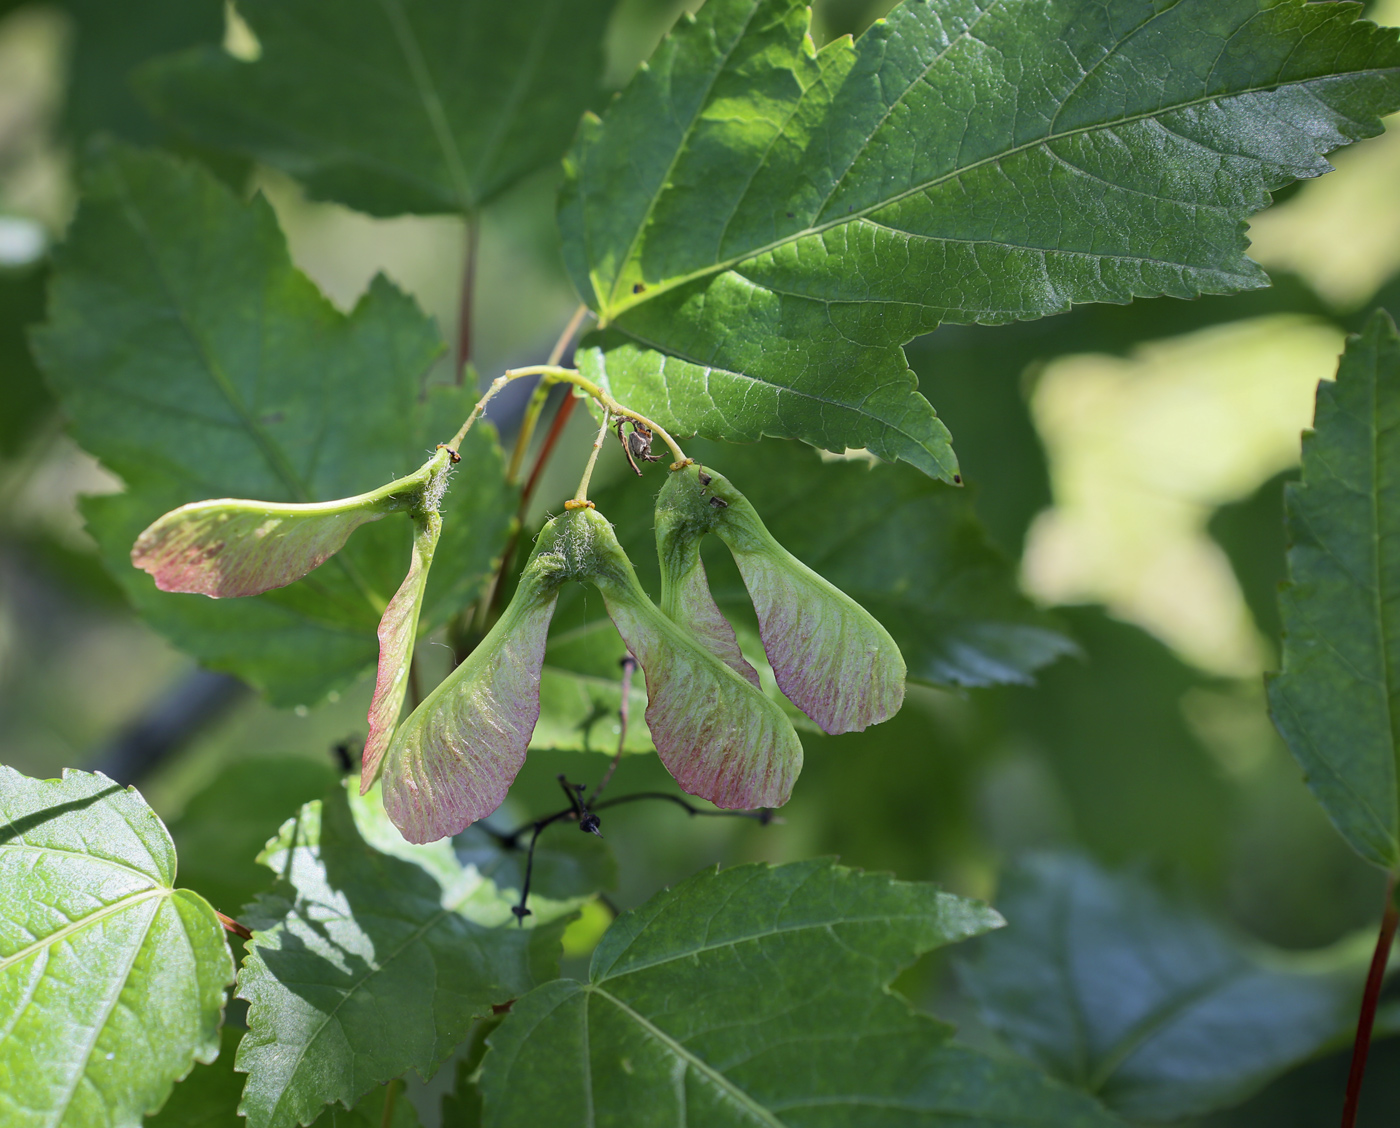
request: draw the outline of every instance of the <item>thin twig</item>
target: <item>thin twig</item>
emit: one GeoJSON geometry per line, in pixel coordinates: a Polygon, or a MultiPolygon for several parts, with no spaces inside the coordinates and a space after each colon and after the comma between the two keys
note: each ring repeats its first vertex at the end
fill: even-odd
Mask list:
{"type": "Polygon", "coordinates": [[[709,810],[697,807],[681,797],[667,792],[638,792],[601,802],[593,808],[595,812],[631,802],[643,800],[661,800],[670,802],[682,808],[691,816],[706,817],[722,817],[751,819],[765,826],[783,822],[769,807],[752,810],[709,810]]]}
{"type": "Polygon", "coordinates": [[[571,503],[566,503],[566,508],[576,508],[582,506],[593,507],[586,497],[593,472],[601,449],[609,433],[611,421],[609,411],[605,406],[602,412],[603,418],[577,489],[571,503]]]}
{"type": "Polygon", "coordinates": [[[389,1082],[381,1118],[381,1128],[391,1128],[393,1121],[393,1115],[397,1098],[404,1084],[401,1080],[396,1078],[389,1082]]]}
{"type": "Polygon", "coordinates": [[[520,507],[521,514],[526,510],[546,466],[563,432],[579,398],[569,390],[557,409],[549,431],[536,458],[535,464],[521,494],[520,507]]]}
{"type": "Polygon", "coordinates": [[[574,313],[549,354],[548,365],[559,365],[566,350],[589,312],[587,304],[581,304],[574,313]]]}
{"type": "Polygon", "coordinates": [[[586,801],[586,805],[591,808],[614,774],[624,753],[629,720],[631,683],[638,664],[635,658],[629,653],[621,659],[620,664],[622,668],[621,689],[621,699],[619,707],[619,734],[617,750],[604,774],[586,801]]]}
{"type": "Polygon", "coordinates": [[[1368,973],[1359,1015],[1341,1122],[1342,1128],[1354,1128],[1358,1114],[1360,1094],[1364,1077],[1378,1001],[1400,914],[1395,898],[1396,890],[1396,877],[1392,873],[1387,884],[1385,908],[1376,946],[1368,973]]]}
{"type": "Polygon", "coordinates": [[[214,911],[225,931],[238,936],[244,940],[251,940],[253,935],[249,929],[236,920],[216,910],[214,911]]]}
{"type": "Polygon", "coordinates": [[[468,217],[466,227],[466,248],[460,296],[457,346],[454,383],[459,387],[464,383],[466,366],[471,357],[474,291],[480,236],[479,217],[473,213],[468,217]]]}
{"type": "Polygon", "coordinates": [[[665,792],[640,792],[618,797],[595,805],[581,798],[582,785],[570,784],[562,774],[558,778],[571,801],[570,806],[508,832],[497,831],[484,824],[477,824],[506,851],[520,850],[520,839],[528,832],[532,835],[526,851],[526,865],[519,902],[512,907],[512,912],[523,926],[524,917],[532,915],[527,905],[533,873],[533,865],[537,844],[544,830],[558,822],[575,821],[582,830],[600,835],[597,811],[636,801],[657,800],[669,802],[680,807],[693,817],[719,817],[752,819],[764,826],[782,822],[771,809],[745,810],[707,810],[695,806],[679,796],[665,792]]]}
{"type": "MultiPolygon", "coordinates": [[[[541,379],[527,407],[517,434],[506,476],[507,483],[513,485],[518,481],[520,469],[532,439],[534,431],[551,387],[551,381],[541,379]]],[[[589,311],[587,305],[581,304],[575,311],[551,349],[546,364],[552,366],[559,365],[589,311]]],[[[523,521],[523,512],[519,516],[523,521]]]]}

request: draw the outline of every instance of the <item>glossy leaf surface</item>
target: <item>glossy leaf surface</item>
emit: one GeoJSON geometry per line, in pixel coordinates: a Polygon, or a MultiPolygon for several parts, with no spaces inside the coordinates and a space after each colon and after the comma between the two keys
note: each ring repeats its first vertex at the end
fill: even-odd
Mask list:
{"type": "Polygon", "coordinates": [[[698,875],[619,918],[595,951],[587,983],[561,978],[520,999],[491,1039],[481,1082],[488,1128],[627,1124],[639,1128],[675,1125],[914,1125],[948,1121],[973,1125],[1109,1125],[1115,1123],[1092,1103],[1020,1067],[999,1065],[947,1042],[949,1030],[884,989],[898,969],[923,952],[998,927],[1000,918],[984,906],[919,886],[847,870],[823,861],[775,867],[752,865],[698,875]]]}
{"type": "MultiPolygon", "coordinates": [[[[350,1107],[378,1085],[412,1068],[428,1078],[466,1036],[474,1017],[526,991],[558,952],[556,931],[482,926],[468,916],[483,893],[482,882],[467,880],[446,887],[425,866],[375,850],[362,839],[343,793],[306,805],[271,844],[263,859],[282,878],[243,918],[256,931],[239,980],[239,996],[249,1001],[249,1030],[238,1050],[237,1069],[250,1074],[240,1109],[251,1128],[307,1124],[331,1101],[350,1107]]],[[[496,915],[496,897],[487,890],[488,911],[496,915]]]]}
{"type": "Polygon", "coordinates": [[[61,780],[35,780],[0,764],[0,1062],[0,1122],[11,1128],[83,1128],[94,1124],[138,1128],[144,1113],[157,1109],[196,1061],[212,1061],[219,1051],[218,1030],[234,967],[221,925],[210,906],[195,893],[174,887],[177,859],[169,834],[139,794],[102,776],[68,769],[61,780]]]}
{"type": "Polygon", "coordinates": [[[1289,582],[1279,594],[1283,631],[1283,670],[1268,685],[1271,716],[1338,830],[1364,858],[1390,870],[1400,867],[1400,791],[1396,780],[1400,743],[1395,701],[1400,697],[1400,432],[1400,335],[1387,313],[1377,311],[1360,337],[1350,340],[1335,382],[1319,385],[1314,429],[1304,435],[1302,481],[1286,489],[1289,582]]]}
{"type": "MultiPolygon", "coordinates": [[[[411,530],[401,517],[365,527],[328,564],[292,586],[251,599],[228,601],[164,594],[129,564],[130,545],[156,518],[182,504],[220,496],[300,503],[343,498],[380,487],[415,469],[426,449],[448,437],[471,408],[464,390],[441,389],[419,404],[420,379],[442,346],[436,329],[411,301],[380,277],[349,316],[334,309],[292,265],[271,209],[261,197],[242,204],[206,172],[164,156],[113,148],[89,172],[83,204],[58,259],[48,324],[35,335],[36,351],[80,442],[126,482],[127,493],[88,500],[84,509],[105,560],[147,621],[207,665],[239,674],[281,704],[311,703],[358,676],[376,661],[376,625],[407,570],[411,530]]],[[[455,562],[427,585],[424,620],[434,626],[471,597],[503,540],[513,506],[502,485],[500,457],[486,429],[471,432],[442,510],[448,532],[439,548],[455,562]]]]}
{"type": "Polygon", "coordinates": [[[473,211],[530,172],[559,160],[575,131],[580,115],[596,94],[603,60],[602,37],[613,0],[390,0],[347,0],[330,8],[313,0],[244,0],[237,9],[259,39],[260,57],[245,63],[213,47],[163,61],[143,71],[142,90],[163,117],[201,144],[241,152],[298,177],[313,195],[374,214],[473,211]]]}
{"type": "Polygon", "coordinates": [[[1139,878],[1106,874],[1084,859],[1068,856],[1037,856],[1009,875],[998,903],[1010,923],[1004,931],[983,941],[980,960],[964,971],[988,1021],[1012,1047],[1060,1079],[1093,1092],[1111,1108],[1133,1120],[1172,1121],[1236,1103],[1278,1075],[1324,1049],[1342,1044],[1353,1026],[1370,946],[1301,955],[1249,946],[1194,909],[1172,903],[1139,878]]]}
{"type": "Polygon", "coordinates": [[[994,323],[1045,316],[1079,303],[1230,292],[1266,285],[1263,272],[1246,258],[1242,219],[1266,205],[1270,189],[1327,171],[1325,152],[1380,131],[1379,116],[1400,106],[1400,50],[1395,34],[1358,21],[1356,6],[1251,0],[1125,0],[1107,5],[1095,0],[907,0],[855,42],[840,38],[815,52],[803,0],[713,0],[674,31],[598,122],[587,123],[571,155],[560,220],[574,283],[606,326],[579,355],[584,371],[670,430],[738,441],[783,435],[835,450],[859,446],[951,481],[957,470],[946,429],[917,390],[900,345],[946,321],[994,323]]]}

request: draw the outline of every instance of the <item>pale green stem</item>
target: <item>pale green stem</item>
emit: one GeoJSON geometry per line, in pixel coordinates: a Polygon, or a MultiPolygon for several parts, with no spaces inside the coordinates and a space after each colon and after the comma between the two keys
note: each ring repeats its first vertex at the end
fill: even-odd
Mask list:
{"type": "Polygon", "coordinates": [[[458,447],[489,401],[512,380],[531,375],[542,375],[544,384],[562,382],[571,383],[593,398],[609,413],[637,422],[661,437],[672,453],[677,464],[686,465],[690,462],[674,439],[657,423],[621,404],[597,384],[582,376],[577,370],[546,364],[508,370],[501,376],[495,379],[448,446],[454,449],[458,447]]]}
{"type": "Polygon", "coordinates": [[[611,420],[609,410],[604,406],[602,423],[594,443],[581,480],[572,502],[565,508],[574,508],[587,504],[587,493],[592,474],[601,449],[607,437],[610,427],[611,420]]]}

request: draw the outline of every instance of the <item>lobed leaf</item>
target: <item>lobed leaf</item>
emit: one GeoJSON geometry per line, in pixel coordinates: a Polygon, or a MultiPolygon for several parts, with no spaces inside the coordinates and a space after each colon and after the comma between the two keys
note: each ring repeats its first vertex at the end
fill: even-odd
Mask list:
{"type": "Polygon", "coordinates": [[[998,905],[1012,924],[1004,931],[981,942],[981,958],[964,969],[964,978],[980,1003],[985,1019],[1013,1048],[1061,1080],[1094,1093],[1113,1110],[1135,1121],[1173,1121],[1237,1103],[1277,1076],[1325,1049],[1343,1045],[1352,1028],[1369,950],[1352,944],[1329,953],[1290,954],[1245,944],[1195,910],[1171,902],[1138,878],[1107,874],[1081,857],[1048,855],[1028,859],[1009,873],[998,905]]]}
{"type": "Polygon", "coordinates": [[[934,1123],[1106,1126],[1117,1123],[1086,1098],[1062,1089],[1024,1068],[999,1064],[948,1043],[949,1029],[885,989],[896,972],[920,954],[999,926],[1001,918],[984,906],[913,884],[813,861],[782,866],[750,865],[699,874],[618,918],[594,953],[587,982],[563,979],[542,986],[518,1002],[490,1040],[480,1082],[487,1128],[613,1124],[652,1128],[675,1124],[797,1126],[849,1124],[900,1126],[934,1123]]]}
{"type": "MultiPolygon", "coordinates": [[[[407,861],[425,870],[442,887],[444,903],[454,903],[457,911],[475,923],[492,927],[505,923],[518,924],[512,908],[519,904],[526,862],[525,839],[511,848],[478,824],[451,838],[420,845],[408,842],[393,823],[383,805],[382,788],[373,787],[361,797],[353,788],[347,793],[355,825],[366,842],[380,852],[407,861]]],[[[616,865],[610,850],[602,838],[581,834],[574,827],[574,834],[546,835],[536,844],[530,889],[531,926],[545,924],[569,916],[601,890],[616,886],[616,865]]]]}
{"type": "Polygon", "coordinates": [[[813,48],[804,0],[711,0],[693,20],[683,20],[600,119],[587,122],[569,158],[560,218],[570,273],[601,324],[579,352],[580,369],[671,431],[739,442],[782,435],[837,451],[856,446],[952,482],[958,477],[947,431],[917,387],[899,346],[945,321],[994,323],[1047,316],[1080,303],[1231,292],[1266,285],[1264,273],[1245,257],[1244,220],[1289,181],[1328,172],[1327,151],[1380,132],[1380,116],[1400,107],[1400,50],[1395,33],[1358,20],[1357,6],[1286,0],[1021,0],[906,0],[861,36],[813,48]]]}
{"type": "Polygon", "coordinates": [[[1400,794],[1396,779],[1400,742],[1394,705],[1400,686],[1400,554],[1393,554],[1400,543],[1400,334],[1386,312],[1377,310],[1360,336],[1350,339],[1335,382],[1319,384],[1314,429],[1303,436],[1302,482],[1286,487],[1289,581],[1279,595],[1283,634],[1282,672],[1269,679],[1270,716],[1304,770],[1307,782],[1342,835],[1366,859],[1390,871],[1400,867],[1400,794]]]}
{"type": "Polygon", "coordinates": [[[307,805],[263,855],[282,879],[247,915],[255,933],[239,979],[239,996],[249,1001],[248,1032],[239,1047],[236,1069],[249,1075],[240,1110],[251,1128],[286,1128],[310,1122],[331,1101],[350,1108],[374,1088],[412,1067],[427,1079],[467,1035],[474,1018],[526,991],[558,954],[558,928],[485,927],[472,919],[483,898],[498,900],[478,879],[445,886],[423,865],[379,852],[364,841],[342,791],[307,805]]]}
{"type": "MultiPolygon", "coordinates": [[[[368,492],[398,479],[459,424],[471,407],[469,390],[436,389],[420,403],[420,379],[443,346],[433,322],[383,278],[377,279],[349,316],[334,309],[292,265],[274,215],[261,196],[243,204],[204,170],[162,155],[109,146],[88,170],[80,209],[57,259],[47,324],[34,334],[35,352],[80,442],[126,482],[127,493],[88,500],[83,507],[105,562],[147,621],[209,666],[238,674],[281,704],[311,703],[354,680],[375,662],[375,628],[403,575],[404,526],[385,521],[365,527],[325,567],[288,587],[244,600],[218,601],[162,594],[130,565],[129,549],[142,529],[181,504],[211,497],[241,497],[301,505],[368,492]]],[[[503,483],[502,462],[488,431],[471,432],[442,510],[447,531],[438,549],[454,563],[427,584],[423,620],[433,627],[471,599],[503,541],[514,505],[503,483]]]]}
{"type": "Polygon", "coordinates": [[[196,1061],[210,1062],[219,1054],[219,1028],[233,965],[221,925],[211,907],[197,894],[174,887],[176,859],[169,833],[138,793],[95,773],[66,770],[60,780],[35,780],[0,764],[0,1062],[0,1121],[10,1128],[52,1128],[101,1124],[119,1128],[138,1128],[145,1113],[155,1111],[196,1061]]]}
{"type": "Polygon", "coordinates": [[[243,0],[238,9],[259,40],[259,58],[245,63],[214,47],[190,52],[144,67],[139,88],[161,116],[201,144],[238,151],[301,179],[311,193],[378,216],[412,212],[473,212],[529,173],[559,160],[597,89],[603,62],[602,38],[613,0],[518,0],[506,6],[490,0],[347,0],[331,8],[312,0],[243,0]]]}

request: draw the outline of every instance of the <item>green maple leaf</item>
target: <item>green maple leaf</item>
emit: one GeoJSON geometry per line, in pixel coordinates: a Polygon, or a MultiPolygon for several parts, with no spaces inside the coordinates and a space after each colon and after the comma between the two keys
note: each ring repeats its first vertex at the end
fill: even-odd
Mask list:
{"type": "Polygon", "coordinates": [[[1400,334],[1387,312],[1376,311],[1360,337],[1350,340],[1335,382],[1319,384],[1314,430],[1304,434],[1301,482],[1286,487],[1289,580],[1279,596],[1283,633],[1282,672],[1270,680],[1269,699],[1272,719],[1305,771],[1308,784],[1348,843],[1367,860],[1392,871],[1400,867],[1400,791],[1396,778],[1400,751],[1395,704],[1400,687],[1400,558],[1390,556],[1400,540],[1400,334]]]}
{"type": "Polygon", "coordinates": [[[517,927],[503,895],[474,869],[455,863],[450,843],[415,849],[396,837],[391,855],[367,843],[355,820],[358,812],[371,838],[381,842],[387,824],[337,793],[309,804],[269,843],[260,860],[282,875],[277,885],[243,913],[255,934],[239,977],[239,996],[249,1001],[249,1031],[241,1043],[235,1068],[249,1075],[240,1109],[250,1128],[287,1128],[308,1123],[331,1101],[351,1109],[370,1090],[412,1068],[428,1079],[466,1036],[474,1020],[553,974],[563,920],[532,930],[517,927]]]}
{"type": "Polygon", "coordinates": [[[702,873],[619,918],[597,947],[587,981],[555,980],[519,1000],[490,1041],[480,1080],[487,1128],[613,1124],[650,1128],[681,1123],[704,1125],[925,1124],[945,1119],[970,1124],[1072,1125],[1099,1128],[1118,1123],[1087,1100],[1021,1067],[1002,1065],[948,1043],[949,1027],[912,1010],[886,988],[898,969],[921,953],[997,927],[1001,919],[986,907],[935,890],[816,861],[780,866],[751,865],[702,873]]]}
{"type": "Polygon", "coordinates": [[[213,47],[154,63],[142,73],[142,90],[161,115],[200,143],[244,153],[296,176],[318,198],[335,200],[376,215],[474,211],[531,172],[558,160],[576,130],[580,115],[596,94],[603,61],[602,36],[614,0],[346,0],[331,7],[313,0],[243,0],[238,10],[259,38],[259,59],[244,63],[213,47]]]}
{"type": "Polygon", "coordinates": [[[1261,269],[1245,257],[1244,220],[1285,183],[1327,172],[1326,151],[1380,132],[1379,116],[1400,107],[1400,50],[1395,33],[1358,20],[1358,6],[1285,0],[907,0],[861,37],[812,48],[804,0],[713,0],[677,28],[599,120],[587,122],[570,156],[560,216],[569,271],[603,329],[585,341],[578,364],[624,402],[677,432],[743,442],[773,434],[832,449],[859,447],[952,481],[957,469],[947,431],[920,394],[900,345],[946,321],[992,323],[1041,317],[1081,303],[1232,292],[1268,284],[1261,269]]]}
{"type": "Polygon", "coordinates": [[[1016,925],[981,942],[981,958],[963,970],[988,1022],[1013,1048],[1065,1082],[1089,1090],[1117,1112],[1133,1120],[1172,1121],[1235,1104],[1298,1063],[1345,1042],[1354,1025],[1369,949],[1345,942],[1333,951],[1300,955],[1245,944],[1199,912],[1171,902],[1136,877],[1108,875],[1083,858],[1048,855],[1028,860],[1009,874],[998,906],[1016,925]]]}
{"type": "MultiPolygon", "coordinates": [[[[443,346],[431,320],[381,276],[349,316],[338,312],[293,265],[272,211],[261,196],[244,205],[204,170],[161,156],[114,147],[89,170],[83,204],[57,260],[48,323],[34,334],[35,350],[80,442],[125,481],[126,493],[88,500],[83,508],[105,561],[147,621],[206,664],[238,674],[281,704],[312,703],[375,665],[379,617],[408,569],[413,535],[409,522],[394,516],[356,531],[345,549],[296,584],[252,598],[222,599],[163,593],[131,564],[131,547],[145,527],[179,504],[224,497],[303,503],[337,499],[377,488],[413,470],[434,443],[448,437],[471,408],[469,391],[443,388],[419,403],[420,380],[443,346]]],[[[473,597],[505,534],[513,505],[503,484],[500,455],[486,430],[470,434],[442,511],[446,532],[437,550],[443,566],[428,581],[422,630],[430,630],[473,597]]]]}
{"type": "Polygon", "coordinates": [[[176,857],[169,833],[138,793],[97,774],[66,770],[61,780],[34,780],[0,764],[0,1033],[0,1121],[8,1128],[83,1128],[94,1124],[138,1128],[145,1113],[156,1110],[196,1061],[210,1062],[219,1054],[219,1025],[234,966],[215,911],[197,893],[174,888],[176,857]]]}

